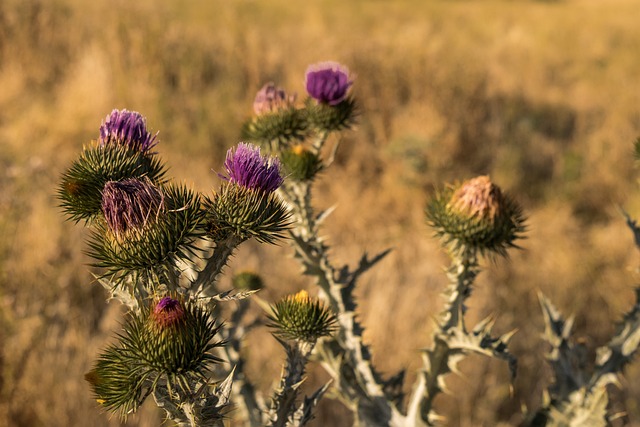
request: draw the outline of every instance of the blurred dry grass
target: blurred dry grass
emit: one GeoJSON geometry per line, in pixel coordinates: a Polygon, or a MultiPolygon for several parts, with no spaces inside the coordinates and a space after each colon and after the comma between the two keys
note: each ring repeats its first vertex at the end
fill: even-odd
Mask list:
{"type": "MultiPolygon", "coordinates": [[[[359,76],[355,90],[364,111],[357,131],[346,134],[335,168],[319,182],[318,198],[320,206],[339,205],[325,229],[335,246],[334,259],[354,262],[363,248],[372,252],[393,246],[396,250],[360,284],[361,315],[376,362],[388,374],[406,366],[411,380],[420,363],[415,350],[427,345],[432,315],[439,309],[445,259],[424,223],[422,209],[434,185],[486,173],[521,200],[530,215],[530,230],[523,251],[486,268],[469,313],[476,320],[490,313],[498,314],[497,332],[519,328],[511,348],[521,361],[513,398],[509,396],[506,367],[477,357],[462,367],[468,377],[447,379],[454,396],[442,396],[436,404],[455,426],[518,424],[521,404],[535,408],[550,377],[543,358],[542,321],[535,293],[543,290],[565,313],[577,315],[576,330],[593,349],[604,342],[620,315],[631,303],[639,260],[617,205],[640,217],[640,195],[632,160],[632,142],[640,133],[640,26],[636,0],[496,1],[319,1],[299,6],[287,1],[162,1],[4,0],[0,6],[0,387],[0,426],[114,426],[119,421],[99,413],[81,376],[117,327],[121,313],[116,304],[105,305],[103,291],[93,284],[82,251],[84,230],[63,221],[53,196],[58,177],[86,141],[96,137],[101,119],[113,108],[129,108],[146,114],[151,129],[160,130],[161,150],[175,177],[206,191],[218,184],[211,170],[220,166],[224,150],[237,142],[240,123],[248,116],[255,91],[269,79],[300,93],[306,64],[332,58],[346,64],[359,76]]],[[[239,251],[228,271],[250,268],[264,274],[269,289],[262,296],[271,299],[306,285],[286,248],[264,248],[250,243],[239,251]]],[[[264,390],[280,370],[281,352],[265,331],[257,331],[247,339],[252,374],[264,390]]],[[[628,411],[627,423],[640,425],[640,366],[628,370],[622,391],[614,391],[616,409],[628,411]]],[[[349,425],[348,415],[337,402],[325,401],[315,425],[349,425]]],[[[159,425],[161,416],[150,404],[127,423],[140,426],[159,425]]],[[[323,380],[323,373],[314,369],[309,384],[323,380]]]]}

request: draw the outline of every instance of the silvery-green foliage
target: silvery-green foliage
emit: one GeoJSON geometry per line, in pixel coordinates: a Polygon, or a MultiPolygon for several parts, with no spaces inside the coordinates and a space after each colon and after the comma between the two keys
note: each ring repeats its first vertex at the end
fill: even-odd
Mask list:
{"type": "MultiPolygon", "coordinates": [[[[207,196],[168,181],[164,164],[157,153],[149,151],[158,144],[140,113],[114,110],[102,123],[99,140],[91,143],[62,175],[57,197],[67,218],[90,227],[87,253],[94,259],[93,266],[101,270],[95,277],[111,296],[127,306],[132,312],[115,342],[102,351],[87,377],[97,401],[106,409],[127,417],[150,395],[178,426],[221,426],[233,405],[238,419],[249,426],[302,427],[310,421],[321,398],[329,392],[353,412],[355,426],[423,427],[446,424],[446,418],[438,413],[434,398],[446,390],[446,378],[467,355],[477,354],[504,361],[514,381],[518,359],[507,349],[514,332],[493,336],[494,315],[471,327],[467,323],[467,304],[482,268],[481,261],[507,255],[526,230],[524,213],[516,200],[484,175],[446,187],[436,193],[426,207],[426,218],[451,260],[443,293],[443,309],[436,317],[432,335],[420,352],[423,364],[410,388],[405,382],[405,370],[383,376],[376,368],[359,319],[355,290],[363,274],[384,260],[389,250],[370,256],[365,252],[354,267],[331,259],[331,247],[321,235],[321,225],[334,209],[316,212],[312,193],[316,179],[329,170],[340,141],[338,133],[354,127],[359,107],[351,91],[354,81],[347,67],[331,61],[310,65],[305,76],[306,99],[301,102],[271,82],[265,85],[256,96],[253,115],[241,129],[244,137],[261,145],[272,156],[263,156],[259,147],[242,143],[227,152],[222,185],[207,196]],[[234,278],[232,291],[219,289],[219,277],[239,245],[252,238],[261,243],[288,241],[304,275],[311,277],[318,299],[303,291],[271,305],[252,296],[265,285],[256,273],[244,273],[234,278]],[[266,399],[247,375],[242,347],[248,331],[264,325],[264,320],[248,321],[249,306],[255,301],[268,311],[265,318],[286,355],[282,373],[266,399]],[[332,380],[307,396],[301,394],[308,362],[321,364],[332,380]],[[219,304],[231,301],[226,320],[220,318],[219,304]]],[[[540,297],[554,382],[550,386],[541,409],[527,417],[525,425],[603,427],[610,419],[607,390],[637,353],[640,345],[640,287],[635,306],[628,312],[608,344],[598,350],[594,369],[587,370],[587,349],[571,337],[573,318],[565,319],[544,295],[540,297]]],[[[628,215],[626,219],[640,248],[640,229],[628,215]]]]}
{"type": "MultiPolygon", "coordinates": [[[[545,322],[545,339],[550,346],[548,360],[554,372],[554,382],[548,389],[543,407],[529,418],[528,424],[533,426],[566,427],[580,426],[595,427],[607,426],[609,422],[617,414],[610,414],[607,409],[608,397],[607,387],[611,385],[619,385],[618,377],[637,354],[640,347],[640,288],[636,288],[636,303],[624,316],[622,321],[618,325],[616,333],[607,344],[597,349],[594,369],[588,370],[587,350],[583,344],[573,341],[572,336],[573,316],[565,320],[556,307],[543,295],[539,296],[545,322]]],[[[628,217],[632,231],[637,232],[635,225],[628,217]]]]}

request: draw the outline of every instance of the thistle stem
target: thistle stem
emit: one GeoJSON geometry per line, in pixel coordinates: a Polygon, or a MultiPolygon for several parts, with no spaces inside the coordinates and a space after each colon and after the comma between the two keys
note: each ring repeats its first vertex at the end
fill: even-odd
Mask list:
{"type": "Polygon", "coordinates": [[[206,297],[215,294],[215,281],[228,261],[233,252],[242,241],[239,237],[232,235],[217,243],[212,254],[207,260],[205,267],[199,272],[197,279],[191,284],[190,292],[197,294],[204,293],[206,297]]]}
{"type": "Polygon", "coordinates": [[[464,318],[466,309],[464,303],[471,294],[474,282],[479,270],[476,251],[472,248],[464,247],[460,249],[451,251],[452,262],[447,272],[450,282],[443,294],[446,300],[445,309],[441,312],[438,327],[434,333],[432,347],[426,351],[424,356],[425,368],[422,375],[418,379],[411,398],[408,412],[415,418],[418,406],[422,420],[429,425],[434,425],[436,415],[432,412],[433,402],[438,393],[442,392],[441,377],[452,370],[449,364],[452,353],[448,343],[448,335],[454,328],[458,328],[461,332],[466,333],[464,318]],[[422,398],[419,397],[418,393],[422,393],[422,398]]]}
{"type": "Polygon", "coordinates": [[[287,363],[283,370],[279,388],[274,395],[272,408],[269,415],[271,421],[266,425],[269,427],[287,427],[289,415],[295,413],[295,405],[299,387],[303,379],[306,368],[306,364],[315,344],[314,343],[298,341],[292,344],[281,342],[285,348],[287,353],[287,363]]]}
{"type": "MultiPolygon", "coordinates": [[[[330,262],[327,252],[328,248],[318,237],[318,229],[311,204],[311,184],[307,182],[289,182],[281,191],[282,196],[290,205],[296,227],[290,232],[296,256],[302,265],[306,274],[314,276],[320,291],[320,298],[328,302],[336,315],[339,328],[337,339],[338,348],[331,348],[329,343],[322,341],[318,344],[323,365],[335,379],[342,397],[356,409],[361,422],[367,425],[389,425],[391,419],[401,415],[384,393],[382,382],[370,363],[370,355],[368,347],[362,341],[363,327],[356,321],[353,289],[357,278],[356,274],[345,274],[345,268],[339,272],[330,262]]],[[[314,146],[318,151],[326,139],[327,132],[320,135],[314,146]]]]}

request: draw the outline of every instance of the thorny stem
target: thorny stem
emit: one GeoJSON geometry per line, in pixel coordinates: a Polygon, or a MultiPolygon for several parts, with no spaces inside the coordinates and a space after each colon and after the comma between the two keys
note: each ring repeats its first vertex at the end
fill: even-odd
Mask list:
{"type": "Polygon", "coordinates": [[[217,243],[212,254],[207,260],[205,267],[200,272],[197,278],[192,284],[189,291],[197,295],[204,292],[204,296],[212,296],[215,292],[215,280],[221,272],[236,248],[243,240],[232,234],[224,240],[217,243]]]}
{"type": "Polygon", "coordinates": [[[262,413],[262,402],[257,399],[257,395],[252,383],[245,378],[244,365],[245,361],[241,355],[241,347],[242,338],[246,332],[247,328],[242,325],[241,319],[249,307],[248,301],[243,300],[238,302],[238,306],[232,315],[229,323],[231,326],[220,330],[224,334],[223,338],[228,344],[219,348],[224,352],[227,362],[235,367],[233,393],[242,413],[250,426],[255,427],[259,427],[263,426],[262,413]]]}
{"type": "Polygon", "coordinates": [[[280,382],[280,386],[274,397],[272,408],[270,414],[270,422],[266,425],[269,427],[284,427],[288,425],[288,415],[295,413],[295,404],[299,386],[304,377],[306,364],[308,359],[314,348],[314,343],[306,342],[296,342],[292,344],[282,342],[287,352],[287,364],[284,368],[280,382]]]}
{"type": "MultiPolygon", "coordinates": [[[[304,268],[306,274],[314,276],[320,289],[320,297],[328,302],[337,317],[339,328],[337,341],[345,355],[344,359],[328,357],[332,352],[324,341],[318,344],[320,352],[324,357],[323,365],[336,381],[344,398],[357,408],[361,417],[366,417],[365,413],[369,414],[367,423],[376,422],[368,425],[387,425],[391,419],[399,416],[398,411],[384,394],[382,383],[370,364],[369,348],[362,342],[362,328],[355,318],[355,304],[352,292],[359,272],[349,272],[346,268],[339,271],[331,264],[327,254],[327,248],[318,237],[318,229],[311,204],[311,184],[307,182],[289,182],[280,190],[283,197],[291,207],[295,228],[290,232],[296,254],[304,268]],[[349,370],[346,384],[344,368],[349,370]]],[[[324,132],[313,145],[319,151],[327,136],[324,132]]]]}
{"type": "Polygon", "coordinates": [[[426,367],[423,373],[418,379],[411,398],[408,413],[414,417],[416,416],[419,408],[421,419],[430,425],[434,424],[433,402],[438,393],[442,391],[439,378],[450,371],[449,358],[452,354],[446,337],[452,328],[459,327],[462,331],[466,331],[464,320],[465,307],[464,302],[471,294],[475,278],[479,272],[476,250],[469,248],[464,248],[458,251],[451,251],[452,263],[447,273],[450,283],[443,295],[446,299],[445,309],[441,312],[438,327],[434,333],[432,346],[423,357],[426,367]],[[423,394],[421,399],[419,393],[423,394]]]}

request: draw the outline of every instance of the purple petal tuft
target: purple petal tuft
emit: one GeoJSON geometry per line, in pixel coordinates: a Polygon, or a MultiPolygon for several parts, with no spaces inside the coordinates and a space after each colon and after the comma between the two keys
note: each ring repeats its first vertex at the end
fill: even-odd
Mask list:
{"type": "Polygon", "coordinates": [[[240,143],[235,150],[229,149],[224,163],[228,176],[228,180],[246,188],[260,190],[266,192],[273,192],[283,183],[283,179],[280,175],[280,161],[276,158],[270,158],[261,155],[259,148],[251,144],[240,143]]]}
{"type": "Polygon", "coordinates": [[[100,128],[100,137],[99,142],[101,146],[118,145],[125,146],[144,153],[148,152],[151,148],[157,144],[156,135],[151,135],[146,126],[146,119],[139,113],[126,110],[118,110],[114,109],[105,119],[100,128]]]}

